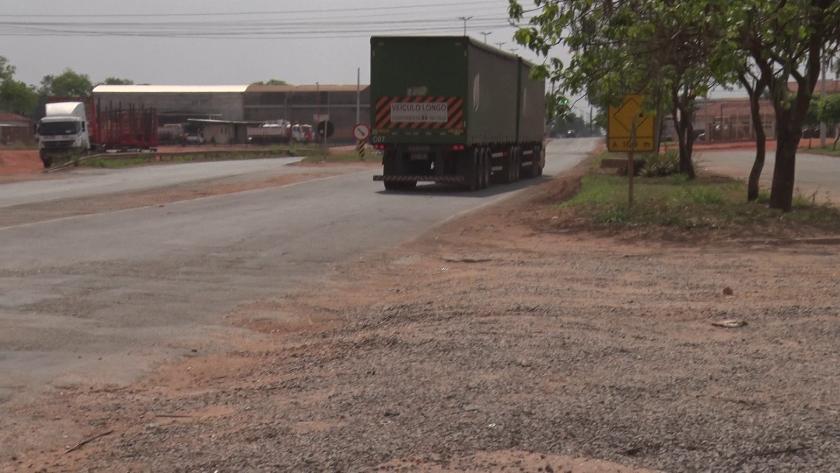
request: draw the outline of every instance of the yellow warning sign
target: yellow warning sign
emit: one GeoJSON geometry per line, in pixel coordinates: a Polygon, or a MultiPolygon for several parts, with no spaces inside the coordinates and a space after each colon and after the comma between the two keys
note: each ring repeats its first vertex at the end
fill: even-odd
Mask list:
{"type": "Polygon", "coordinates": [[[363,159],[365,155],[365,142],[363,141],[359,141],[357,145],[357,151],[361,158],[363,159]]]}
{"type": "Polygon", "coordinates": [[[609,151],[654,151],[655,116],[643,114],[642,105],[643,99],[637,95],[626,95],[621,106],[609,108],[608,127],[608,139],[607,143],[609,151]],[[632,131],[635,124],[635,140],[632,131]]]}

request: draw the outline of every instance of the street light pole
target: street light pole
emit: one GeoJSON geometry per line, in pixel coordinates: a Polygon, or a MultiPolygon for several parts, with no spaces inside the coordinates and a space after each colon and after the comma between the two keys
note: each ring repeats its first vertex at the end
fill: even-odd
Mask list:
{"type": "Polygon", "coordinates": [[[497,45],[500,50],[505,43],[506,45],[506,42],[495,42],[497,43],[493,43],[497,45]]]}
{"type": "Polygon", "coordinates": [[[491,32],[480,32],[480,34],[484,36],[484,43],[487,44],[487,36],[493,33],[491,32]]]}
{"type": "Polygon", "coordinates": [[[468,36],[467,35],[466,27],[467,23],[467,21],[473,18],[473,16],[468,16],[470,17],[459,17],[458,19],[463,21],[464,23],[464,37],[468,36]]]}

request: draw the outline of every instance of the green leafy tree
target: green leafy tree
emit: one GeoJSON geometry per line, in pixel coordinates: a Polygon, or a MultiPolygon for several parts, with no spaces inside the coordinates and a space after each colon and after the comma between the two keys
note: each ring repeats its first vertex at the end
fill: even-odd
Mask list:
{"type": "Polygon", "coordinates": [[[758,75],[766,84],[776,117],[776,128],[778,137],[769,207],[787,211],[791,211],[793,199],[796,153],[820,71],[823,52],[834,50],[840,39],[840,3],[835,0],[745,0],[723,4],[721,19],[725,19],[727,35],[718,43],[721,48],[742,53],[752,60],[758,75]],[[798,85],[793,93],[788,84],[793,79],[798,85]]]}
{"type": "MultiPolygon", "coordinates": [[[[680,149],[680,171],[691,177],[695,177],[691,159],[694,137],[692,120],[697,97],[705,95],[714,83],[715,64],[710,62],[711,50],[717,38],[719,25],[708,14],[709,6],[720,1],[684,2],[664,0],[632,0],[619,2],[610,0],[575,0],[555,1],[535,0],[537,7],[527,26],[518,29],[515,36],[517,42],[546,57],[545,63],[535,69],[534,74],[559,83],[563,92],[585,93],[590,102],[601,108],[619,103],[625,94],[637,93],[649,96],[647,108],[659,110],[669,107],[677,132],[680,149]],[[571,51],[572,58],[567,66],[558,58],[548,58],[552,47],[563,45],[571,51]]],[[[509,0],[509,16],[519,22],[526,14],[518,0],[509,0]]]]}
{"type": "Polygon", "coordinates": [[[16,71],[15,66],[11,65],[6,57],[0,55],[0,82],[12,79],[16,71]]]}
{"type": "Polygon", "coordinates": [[[262,81],[254,82],[250,85],[289,85],[286,81],[278,79],[271,79],[267,81],[262,81]]]}
{"type": "Polygon", "coordinates": [[[63,73],[57,76],[49,75],[45,76],[42,80],[39,92],[42,96],[67,97],[88,97],[92,94],[93,85],[88,75],[77,73],[68,67],[63,73]]]}
{"type": "Polygon", "coordinates": [[[23,82],[10,79],[0,82],[0,110],[5,110],[27,116],[32,115],[38,105],[38,94],[34,86],[28,85],[23,82]]]}
{"type": "Polygon", "coordinates": [[[133,85],[134,81],[133,80],[114,77],[107,77],[104,81],[96,84],[97,85],[133,85]]]}
{"type": "Polygon", "coordinates": [[[833,149],[836,149],[837,144],[840,139],[840,130],[837,129],[840,127],[840,94],[833,95],[829,95],[819,101],[818,116],[820,121],[825,122],[827,126],[831,126],[835,128],[835,139],[833,145],[833,149]]]}
{"type": "Polygon", "coordinates": [[[34,87],[14,79],[16,68],[8,62],[7,58],[0,56],[0,110],[7,111],[29,116],[33,114],[38,104],[38,98],[34,87]]]}

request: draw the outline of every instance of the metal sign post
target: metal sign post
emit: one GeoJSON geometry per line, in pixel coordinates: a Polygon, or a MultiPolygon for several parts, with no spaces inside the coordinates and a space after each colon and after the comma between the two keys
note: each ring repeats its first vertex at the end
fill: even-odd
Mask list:
{"type": "Polygon", "coordinates": [[[360,156],[360,160],[364,160],[365,150],[365,143],[370,134],[370,127],[362,123],[358,123],[353,130],[353,134],[358,142],[357,146],[357,150],[360,156]]]}
{"type": "Polygon", "coordinates": [[[628,152],[628,206],[632,209],[634,203],[633,196],[633,183],[635,171],[634,158],[634,150],[637,145],[636,140],[636,120],[635,116],[632,120],[630,137],[631,145],[628,152]]]}
{"type": "Polygon", "coordinates": [[[626,151],[628,155],[628,204],[632,209],[633,203],[633,178],[635,173],[634,152],[639,151],[654,151],[655,116],[645,115],[642,109],[643,98],[637,95],[626,95],[621,106],[616,108],[611,106],[609,110],[607,146],[609,151],[626,151]]]}

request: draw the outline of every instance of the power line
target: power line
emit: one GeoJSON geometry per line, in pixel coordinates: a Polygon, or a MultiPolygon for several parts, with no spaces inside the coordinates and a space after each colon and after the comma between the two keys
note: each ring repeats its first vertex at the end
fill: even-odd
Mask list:
{"type": "Polygon", "coordinates": [[[320,14],[326,11],[331,12],[375,11],[388,10],[403,10],[436,7],[458,7],[474,5],[498,5],[498,1],[484,0],[476,1],[462,1],[453,4],[452,2],[444,3],[391,6],[376,6],[345,8],[337,8],[306,10],[284,10],[241,12],[169,13],[114,14],[0,14],[0,17],[19,18],[37,17],[42,18],[52,18],[56,17],[67,18],[79,17],[90,18],[121,18],[180,17],[235,16],[262,15],[320,14]]]}

